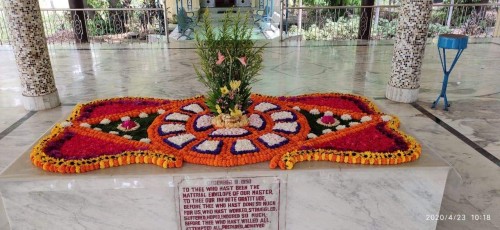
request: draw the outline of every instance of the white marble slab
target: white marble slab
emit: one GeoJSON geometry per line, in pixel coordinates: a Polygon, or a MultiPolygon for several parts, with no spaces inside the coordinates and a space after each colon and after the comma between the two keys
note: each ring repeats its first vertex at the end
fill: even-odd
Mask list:
{"type": "Polygon", "coordinates": [[[270,170],[267,163],[229,168],[222,168],[185,164],[181,169],[164,169],[151,165],[133,165],[96,171],[79,175],[64,175],[45,172],[31,165],[28,153],[24,154],[0,175],[0,190],[11,229],[178,229],[179,219],[175,206],[176,177],[197,178],[202,177],[211,178],[230,177],[275,176],[283,178],[287,190],[285,200],[285,229],[435,229],[437,222],[426,220],[426,215],[439,213],[445,185],[450,167],[428,149],[424,149],[424,153],[418,161],[406,164],[391,166],[370,166],[339,164],[327,162],[309,162],[297,164],[294,170],[270,170]]]}

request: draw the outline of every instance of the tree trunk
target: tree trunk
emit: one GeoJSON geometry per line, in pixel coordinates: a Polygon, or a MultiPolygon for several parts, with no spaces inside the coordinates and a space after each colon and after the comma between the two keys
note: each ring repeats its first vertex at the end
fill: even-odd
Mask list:
{"type": "MultiPolygon", "coordinates": [[[[74,33],[75,38],[75,42],[80,43],[86,43],[88,42],[88,38],[86,24],[86,19],[85,15],[83,11],[71,11],[71,15],[74,33]]],[[[68,0],[68,2],[70,9],[85,9],[83,0],[68,0]]]]}

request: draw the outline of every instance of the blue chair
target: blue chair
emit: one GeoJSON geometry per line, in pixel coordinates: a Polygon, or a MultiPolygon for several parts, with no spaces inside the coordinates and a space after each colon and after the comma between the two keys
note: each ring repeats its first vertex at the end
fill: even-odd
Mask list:
{"type": "Polygon", "coordinates": [[[462,53],[467,47],[468,41],[468,37],[464,35],[452,34],[443,34],[439,35],[438,44],[438,50],[444,74],[444,76],[441,93],[438,97],[433,103],[431,108],[435,108],[441,98],[444,98],[444,110],[448,111],[448,107],[450,107],[450,104],[447,99],[446,92],[449,75],[457,62],[462,53]],[[454,49],[458,51],[451,65],[449,70],[447,70],[446,59],[446,49],[454,49]]]}
{"type": "Polygon", "coordinates": [[[259,23],[260,26],[262,30],[266,30],[267,29],[270,27],[273,13],[273,7],[274,1],[272,0],[266,0],[266,4],[264,8],[265,9],[257,10],[255,16],[254,14],[255,23],[259,23]]]}
{"type": "Polygon", "coordinates": [[[195,25],[196,25],[194,17],[194,13],[190,12],[186,12],[184,8],[182,7],[178,12],[177,19],[178,31],[181,35],[178,38],[178,39],[184,36],[188,39],[188,40],[193,39],[190,35],[194,30],[195,25]],[[191,16],[188,15],[191,14],[191,16]]]}

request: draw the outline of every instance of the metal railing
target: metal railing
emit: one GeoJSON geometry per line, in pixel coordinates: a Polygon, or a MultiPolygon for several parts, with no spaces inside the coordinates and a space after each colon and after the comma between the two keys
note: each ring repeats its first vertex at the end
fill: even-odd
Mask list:
{"type": "MultiPolygon", "coordinates": [[[[109,8],[105,9],[42,9],[41,13],[48,44],[62,44],[87,42],[96,43],[112,43],[163,42],[168,41],[168,19],[167,10],[162,8],[109,8]]],[[[0,44],[8,44],[10,40],[8,33],[6,12],[0,9],[0,44]]]]}
{"type": "MultiPolygon", "coordinates": [[[[369,34],[369,38],[373,40],[387,39],[391,39],[395,36],[397,28],[399,6],[390,6],[382,5],[380,6],[336,6],[324,7],[320,6],[316,7],[289,7],[283,6],[282,40],[291,37],[295,37],[299,36],[303,39],[308,40],[346,40],[357,39],[363,34],[369,34]],[[366,25],[371,22],[369,26],[366,25]]],[[[500,4],[459,4],[449,5],[442,4],[440,5],[433,5],[428,34],[430,38],[442,33],[449,33],[464,34],[473,37],[492,37],[495,35],[494,30],[498,15],[498,9],[500,4]]]]}
{"type": "MultiPolygon", "coordinates": [[[[173,15],[165,8],[111,8],[107,9],[41,9],[45,31],[49,44],[63,44],[84,42],[99,43],[153,43],[168,42],[169,27],[168,14],[173,15]]],[[[350,40],[357,39],[363,34],[374,40],[391,39],[395,36],[397,28],[399,6],[326,6],[308,7],[288,6],[282,5],[282,18],[280,27],[282,40],[298,36],[306,40],[350,40]]],[[[452,5],[436,4],[433,8],[429,29],[429,38],[438,34],[451,32],[476,37],[490,37],[499,35],[500,31],[495,31],[494,27],[500,28],[496,23],[498,21],[500,4],[456,4],[452,5]]],[[[9,37],[6,12],[0,8],[0,45],[7,44],[13,39],[9,37]]]]}

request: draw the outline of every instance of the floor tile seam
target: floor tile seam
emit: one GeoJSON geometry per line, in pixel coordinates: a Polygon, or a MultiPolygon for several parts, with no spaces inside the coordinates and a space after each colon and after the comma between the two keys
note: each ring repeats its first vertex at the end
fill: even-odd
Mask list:
{"type": "Polygon", "coordinates": [[[7,136],[16,129],[20,126],[26,121],[38,112],[36,111],[30,111],[11,125],[1,132],[0,133],[0,140],[7,136]]]}
{"type": "Polygon", "coordinates": [[[496,164],[499,168],[500,166],[500,159],[496,158],[495,156],[461,133],[455,129],[439,118],[434,115],[418,104],[416,103],[411,103],[412,106],[426,116],[445,129],[453,135],[486,158],[494,164],[496,164]]]}

